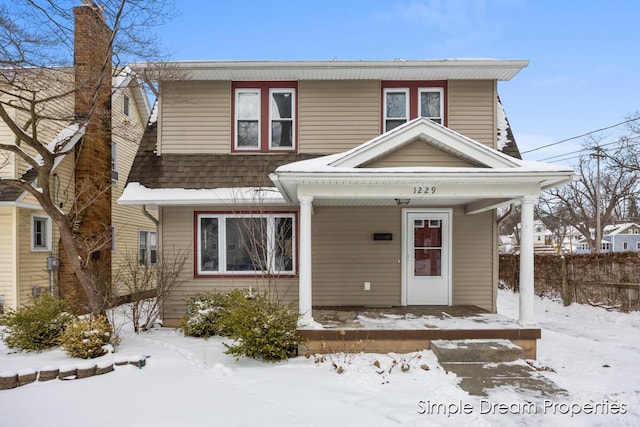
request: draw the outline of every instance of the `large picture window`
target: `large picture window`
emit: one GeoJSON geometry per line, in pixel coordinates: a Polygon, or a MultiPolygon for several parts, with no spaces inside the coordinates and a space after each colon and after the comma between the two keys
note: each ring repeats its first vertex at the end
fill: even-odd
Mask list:
{"type": "Polygon", "coordinates": [[[296,151],[296,82],[234,82],[234,110],[234,151],[296,151]]]}
{"type": "Polygon", "coordinates": [[[199,213],[196,217],[196,233],[197,275],[244,274],[295,274],[295,215],[286,213],[262,214],[229,214],[199,213]]]}

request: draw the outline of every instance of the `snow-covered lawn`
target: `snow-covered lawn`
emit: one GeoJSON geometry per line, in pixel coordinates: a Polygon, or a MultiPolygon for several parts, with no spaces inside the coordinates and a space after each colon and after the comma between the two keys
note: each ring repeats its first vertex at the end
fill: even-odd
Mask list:
{"type": "MultiPolygon", "coordinates": [[[[615,313],[588,306],[565,307],[551,300],[537,299],[536,316],[542,330],[536,366],[551,369],[543,374],[571,393],[569,397],[543,399],[511,390],[494,390],[486,399],[470,396],[456,386],[457,378],[442,371],[431,351],[408,354],[343,354],[320,357],[300,357],[276,364],[244,359],[237,361],[226,354],[222,339],[188,339],[175,330],[160,328],[138,336],[123,329],[123,342],[117,353],[100,359],[119,358],[141,355],[148,356],[146,367],[120,366],[112,373],[80,380],[37,382],[16,389],[0,391],[0,426],[188,426],[386,426],[467,425],[471,426],[518,425],[608,425],[640,426],[640,313],[615,313]],[[405,373],[400,367],[404,364],[410,368],[405,373]],[[334,365],[345,371],[338,374],[334,365]],[[572,416],[571,410],[582,412],[572,416]]],[[[67,366],[86,362],[67,358],[59,349],[36,354],[10,354],[4,344],[0,344],[0,371],[16,371],[48,365],[67,366]]],[[[500,290],[499,307],[501,314],[517,318],[517,295],[500,290]]]]}

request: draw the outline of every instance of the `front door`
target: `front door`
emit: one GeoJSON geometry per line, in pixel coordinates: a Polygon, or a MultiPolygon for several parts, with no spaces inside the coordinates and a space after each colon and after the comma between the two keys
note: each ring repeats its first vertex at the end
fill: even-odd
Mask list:
{"type": "Polygon", "coordinates": [[[420,211],[407,209],[404,213],[404,244],[405,258],[404,269],[406,305],[451,305],[451,239],[450,226],[451,210],[428,210],[420,211]]]}

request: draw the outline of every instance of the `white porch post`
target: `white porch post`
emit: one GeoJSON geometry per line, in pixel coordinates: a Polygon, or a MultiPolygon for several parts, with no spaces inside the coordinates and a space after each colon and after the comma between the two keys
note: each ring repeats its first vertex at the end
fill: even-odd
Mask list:
{"type": "Polygon", "coordinates": [[[533,304],[534,302],[534,235],[533,231],[534,223],[534,206],[537,201],[537,197],[528,196],[521,198],[521,224],[520,249],[519,315],[518,322],[522,325],[535,325],[533,304]]]}
{"type": "Polygon", "coordinates": [[[300,205],[300,219],[299,254],[300,258],[299,265],[299,312],[302,316],[299,323],[308,323],[313,321],[312,312],[312,210],[313,197],[299,197],[300,205]]]}

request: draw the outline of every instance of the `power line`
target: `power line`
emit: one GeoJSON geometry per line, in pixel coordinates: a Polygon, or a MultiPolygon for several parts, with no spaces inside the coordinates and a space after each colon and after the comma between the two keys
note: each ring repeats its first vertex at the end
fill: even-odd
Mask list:
{"type": "MultiPolygon", "coordinates": [[[[572,154],[576,154],[585,151],[589,151],[593,150],[593,147],[587,147],[581,149],[544,158],[538,159],[535,161],[547,161],[567,156],[572,154]]],[[[600,147],[606,147],[612,145],[619,144],[623,140],[618,138],[618,140],[604,144],[597,145],[600,147]]],[[[630,137],[626,138],[626,141],[637,140],[635,139],[640,139],[640,136],[636,136],[634,137],[630,137]]],[[[567,159],[560,159],[557,161],[564,160],[569,160],[567,159]]],[[[573,157],[579,157],[578,155],[573,157]]],[[[606,151],[608,150],[603,150],[606,151]]]]}
{"type": "Polygon", "coordinates": [[[557,145],[564,142],[576,139],[590,135],[594,133],[600,132],[606,130],[628,123],[640,120],[640,116],[635,118],[631,119],[609,126],[599,129],[588,132],[584,134],[564,139],[560,141],[541,146],[533,149],[521,152],[521,154],[524,154],[536,151],[548,147],[557,145]]]}

